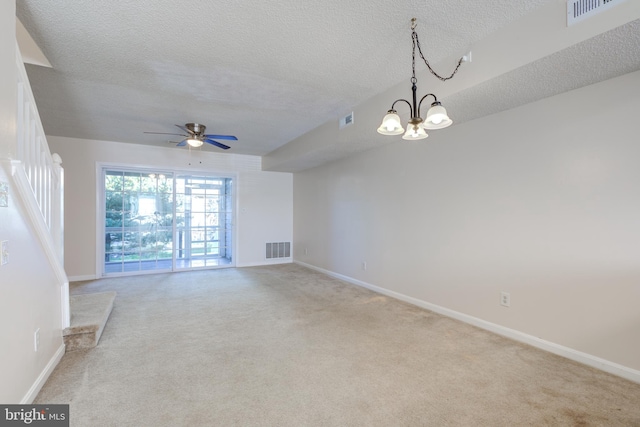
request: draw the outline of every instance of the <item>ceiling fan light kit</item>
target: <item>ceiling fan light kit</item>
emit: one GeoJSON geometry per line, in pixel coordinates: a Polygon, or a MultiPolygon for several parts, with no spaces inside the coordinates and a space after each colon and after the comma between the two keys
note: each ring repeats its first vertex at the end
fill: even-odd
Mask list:
{"type": "Polygon", "coordinates": [[[182,141],[178,142],[176,146],[183,146],[187,145],[194,148],[201,147],[205,142],[212,145],[216,146],[225,150],[229,149],[230,147],[215,140],[218,139],[236,141],[237,137],[230,135],[208,134],[204,134],[206,126],[198,123],[188,123],[183,126],[181,125],[174,125],[187,133],[185,134],[163,133],[155,132],[145,132],[143,133],[152,134],[175,135],[185,137],[182,141]]]}
{"type": "Polygon", "coordinates": [[[199,139],[195,138],[190,138],[186,140],[186,143],[192,147],[199,147],[203,145],[203,141],[199,139]]]}
{"type": "Polygon", "coordinates": [[[393,102],[393,103],[376,132],[385,135],[399,135],[403,133],[403,140],[415,140],[424,139],[428,137],[425,129],[433,130],[440,129],[450,126],[453,122],[449,117],[446,110],[438,100],[434,94],[430,93],[425,95],[417,103],[417,79],[415,73],[415,66],[416,46],[420,56],[424,61],[427,67],[432,74],[442,81],[446,81],[452,78],[457,72],[462,62],[465,62],[465,57],[460,58],[456,67],[450,76],[446,77],[442,77],[434,71],[427,60],[422,53],[420,43],[415,29],[417,25],[416,18],[412,18],[411,23],[413,49],[412,54],[412,103],[405,99],[399,99],[393,102]],[[401,123],[400,117],[395,109],[395,104],[399,102],[406,102],[409,106],[411,118],[408,123],[406,132],[401,123]],[[426,119],[422,119],[420,114],[421,104],[428,97],[433,97],[433,101],[430,108],[427,112],[426,119]]]}

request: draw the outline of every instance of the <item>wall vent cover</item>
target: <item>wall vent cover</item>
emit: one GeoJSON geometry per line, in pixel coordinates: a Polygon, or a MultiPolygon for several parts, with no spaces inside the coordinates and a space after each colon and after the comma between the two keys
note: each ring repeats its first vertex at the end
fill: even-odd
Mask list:
{"type": "Polygon", "coordinates": [[[266,259],[279,258],[288,258],[291,256],[290,253],[291,242],[276,242],[272,243],[266,243],[266,259]]]}
{"type": "Polygon", "coordinates": [[[569,0],[567,3],[567,26],[570,26],[585,19],[595,15],[621,3],[627,0],[569,0]]]}

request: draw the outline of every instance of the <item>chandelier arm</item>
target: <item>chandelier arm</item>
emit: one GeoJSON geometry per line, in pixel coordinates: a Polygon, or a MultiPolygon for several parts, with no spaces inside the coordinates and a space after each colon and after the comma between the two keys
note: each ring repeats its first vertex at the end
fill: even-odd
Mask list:
{"type": "Polygon", "coordinates": [[[418,103],[417,88],[417,81],[415,69],[416,49],[417,48],[420,56],[424,61],[430,72],[440,80],[445,81],[452,78],[457,72],[463,61],[464,57],[460,59],[452,74],[447,77],[443,77],[436,73],[422,53],[421,48],[416,30],[416,18],[411,19],[412,40],[412,74],[411,78],[412,90],[412,103],[405,99],[398,99],[392,103],[391,109],[387,113],[383,119],[382,123],[378,129],[378,133],[385,135],[396,135],[405,131],[399,123],[395,123],[400,121],[394,106],[399,102],[404,102],[409,105],[411,117],[409,121],[409,125],[403,139],[408,140],[414,140],[423,139],[428,136],[425,131],[425,128],[432,129],[439,129],[447,127],[453,123],[448,117],[445,109],[441,105],[434,93],[425,94],[418,103]],[[429,123],[420,117],[420,111],[422,102],[429,96],[435,98],[431,108],[438,107],[433,110],[430,109],[427,115],[432,112],[429,123]]]}
{"type": "Polygon", "coordinates": [[[438,102],[436,97],[435,94],[430,93],[425,95],[421,98],[421,99],[418,105],[418,112],[417,110],[418,116],[422,117],[420,113],[421,111],[421,105],[423,100],[428,97],[431,96],[434,98],[434,102],[438,102]]]}
{"type": "Polygon", "coordinates": [[[430,72],[436,77],[442,81],[446,81],[454,77],[460,67],[462,63],[464,58],[461,57],[452,73],[447,77],[443,77],[438,74],[431,66],[428,60],[426,59],[421,50],[421,47],[417,33],[413,31],[412,37],[414,41],[414,46],[417,46],[420,57],[422,58],[430,72]]]}
{"type": "Polygon", "coordinates": [[[395,101],[394,101],[391,107],[391,110],[395,110],[395,108],[394,108],[396,103],[401,101],[407,103],[409,106],[410,110],[410,114],[413,119],[413,109],[411,103],[405,99],[399,99],[395,101]]]}

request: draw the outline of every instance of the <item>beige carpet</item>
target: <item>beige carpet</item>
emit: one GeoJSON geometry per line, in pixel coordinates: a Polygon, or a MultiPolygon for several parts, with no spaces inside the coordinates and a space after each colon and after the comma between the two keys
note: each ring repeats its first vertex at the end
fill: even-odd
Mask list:
{"type": "Polygon", "coordinates": [[[70,403],[71,426],[640,426],[640,389],[639,385],[433,313],[359,288],[293,264],[277,266],[229,269],[111,279],[73,284],[72,293],[117,291],[118,296],[98,347],[66,354],[37,398],[35,403],[70,403]]]}

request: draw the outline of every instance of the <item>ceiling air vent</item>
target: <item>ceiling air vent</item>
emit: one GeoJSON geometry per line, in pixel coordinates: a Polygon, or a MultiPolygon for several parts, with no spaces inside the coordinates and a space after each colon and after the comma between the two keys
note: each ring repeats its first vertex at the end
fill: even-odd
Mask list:
{"type": "Polygon", "coordinates": [[[339,128],[341,129],[352,124],[353,124],[353,112],[351,112],[351,113],[340,119],[339,128]]]}
{"type": "Polygon", "coordinates": [[[627,0],[569,0],[567,3],[567,26],[570,26],[585,19],[593,16],[627,0]]]}

